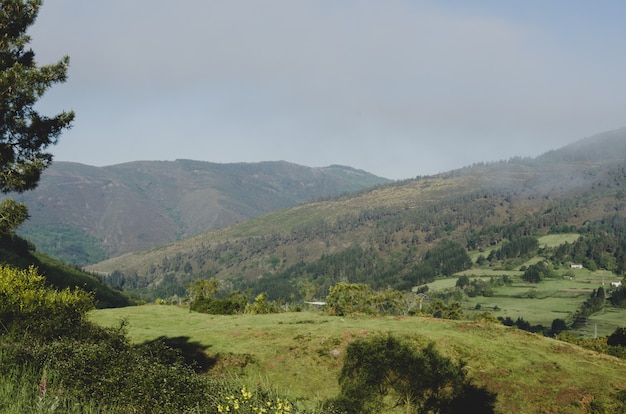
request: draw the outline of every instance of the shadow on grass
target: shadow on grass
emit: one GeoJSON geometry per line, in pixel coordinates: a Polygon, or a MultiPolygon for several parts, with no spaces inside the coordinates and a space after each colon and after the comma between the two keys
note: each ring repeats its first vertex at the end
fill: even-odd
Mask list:
{"type": "Polygon", "coordinates": [[[161,343],[175,350],[180,351],[184,361],[198,373],[204,373],[210,370],[217,363],[217,359],[209,356],[205,352],[210,346],[203,345],[196,341],[191,342],[187,336],[169,337],[162,336],[150,341],[145,342],[144,345],[153,345],[159,343],[161,343]]]}

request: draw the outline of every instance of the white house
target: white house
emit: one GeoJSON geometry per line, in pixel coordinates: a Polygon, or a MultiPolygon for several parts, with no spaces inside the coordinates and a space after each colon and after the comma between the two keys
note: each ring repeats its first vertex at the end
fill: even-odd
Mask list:
{"type": "Polygon", "coordinates": [[[571,269],[582,269],[583,267],[583,265],[582,264],[578,264],[572,263],[570,266],[571,269]]]}

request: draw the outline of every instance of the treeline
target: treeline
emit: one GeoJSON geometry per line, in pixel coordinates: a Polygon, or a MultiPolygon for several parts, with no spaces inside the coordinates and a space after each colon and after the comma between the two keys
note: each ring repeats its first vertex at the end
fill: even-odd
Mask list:
{"type": "Polygon", "coordinates": [[[442,240],[438,245],[429,250],[422,258],[413,251],[409,250],[391,257],[386,257],[373,248],[365,249],[359,246],[353,246],[338,253],[323,255],[319,260],[308,263],[301,262],[275,274],[266,273],[259,279],[253,282],[244,283],[242,289],[249,289],[256,294],[264,292],[272,299],[303,299],[302,292],[306,286],[313,287],[313,291],[308,294],[313,297],[325,297],[331,286],[341,282],[365,284],[375,289],[388,288],[406,291],[415,286],[432,282],[437,276],[449,276],[453,273],[471,268],[471,260],[463,246],[451,240],[442,240]]]}
{"type": "Polygon", "coordinates": [[[536,237],[528,236],[522,236],[520,237],[516,237],[505,243],[498,249],[492,250],[488,257],[488,261],[497,260],[503,260],[509,258],[516,258],[525,257],[537,250],[538,244],[536,237]]]}

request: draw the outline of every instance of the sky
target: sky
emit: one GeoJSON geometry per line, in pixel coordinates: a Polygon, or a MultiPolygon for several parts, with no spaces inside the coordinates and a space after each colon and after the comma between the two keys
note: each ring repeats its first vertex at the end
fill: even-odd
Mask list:
{"type": "Polygon", "coordinates": [[[342,164],[396,180],[446,171],[475,163],[538,155],[595,134],[626,126],[626,1],[531,0],[507,1],[423,0],[176,0],[45,0],[35,23],[29,30],[38,65],[54,63],[65,55],[71,56],[67,83],[52,86],[37,105],[41,113],[51,116],[72,108],[77,114],[73,125],[50,150],[56,160],[103,166],[139,160],[189,159],[222,163],[282,160],[312,167],[342,164]]]}

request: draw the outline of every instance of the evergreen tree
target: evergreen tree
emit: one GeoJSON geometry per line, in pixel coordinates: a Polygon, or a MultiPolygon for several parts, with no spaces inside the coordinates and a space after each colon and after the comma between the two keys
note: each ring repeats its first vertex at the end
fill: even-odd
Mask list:
{"type": "MultiPolygon", "coordinates": [[[[63,130],[69,128],[74,117],[73,111],[63,112],[53,117],[41,116],[33,107],[51,85],[65,82],[69,61],[66,55],[58,63],[37,67],[33,50],[27,48],[30,38],[25,31],[35,22],[42,0],[10,0],[1,2],[0,9],[0,189],[2,193],[21,192],[35,188],[44,169],[49,166],[52,160],[52,155],[46,151],[49,146],[55,144],[63,130]]],[[[20,224],[27,215],[27,210],[23,204],[18,210],[1,207],[2,225],[12,230],[20,224]]]]}

